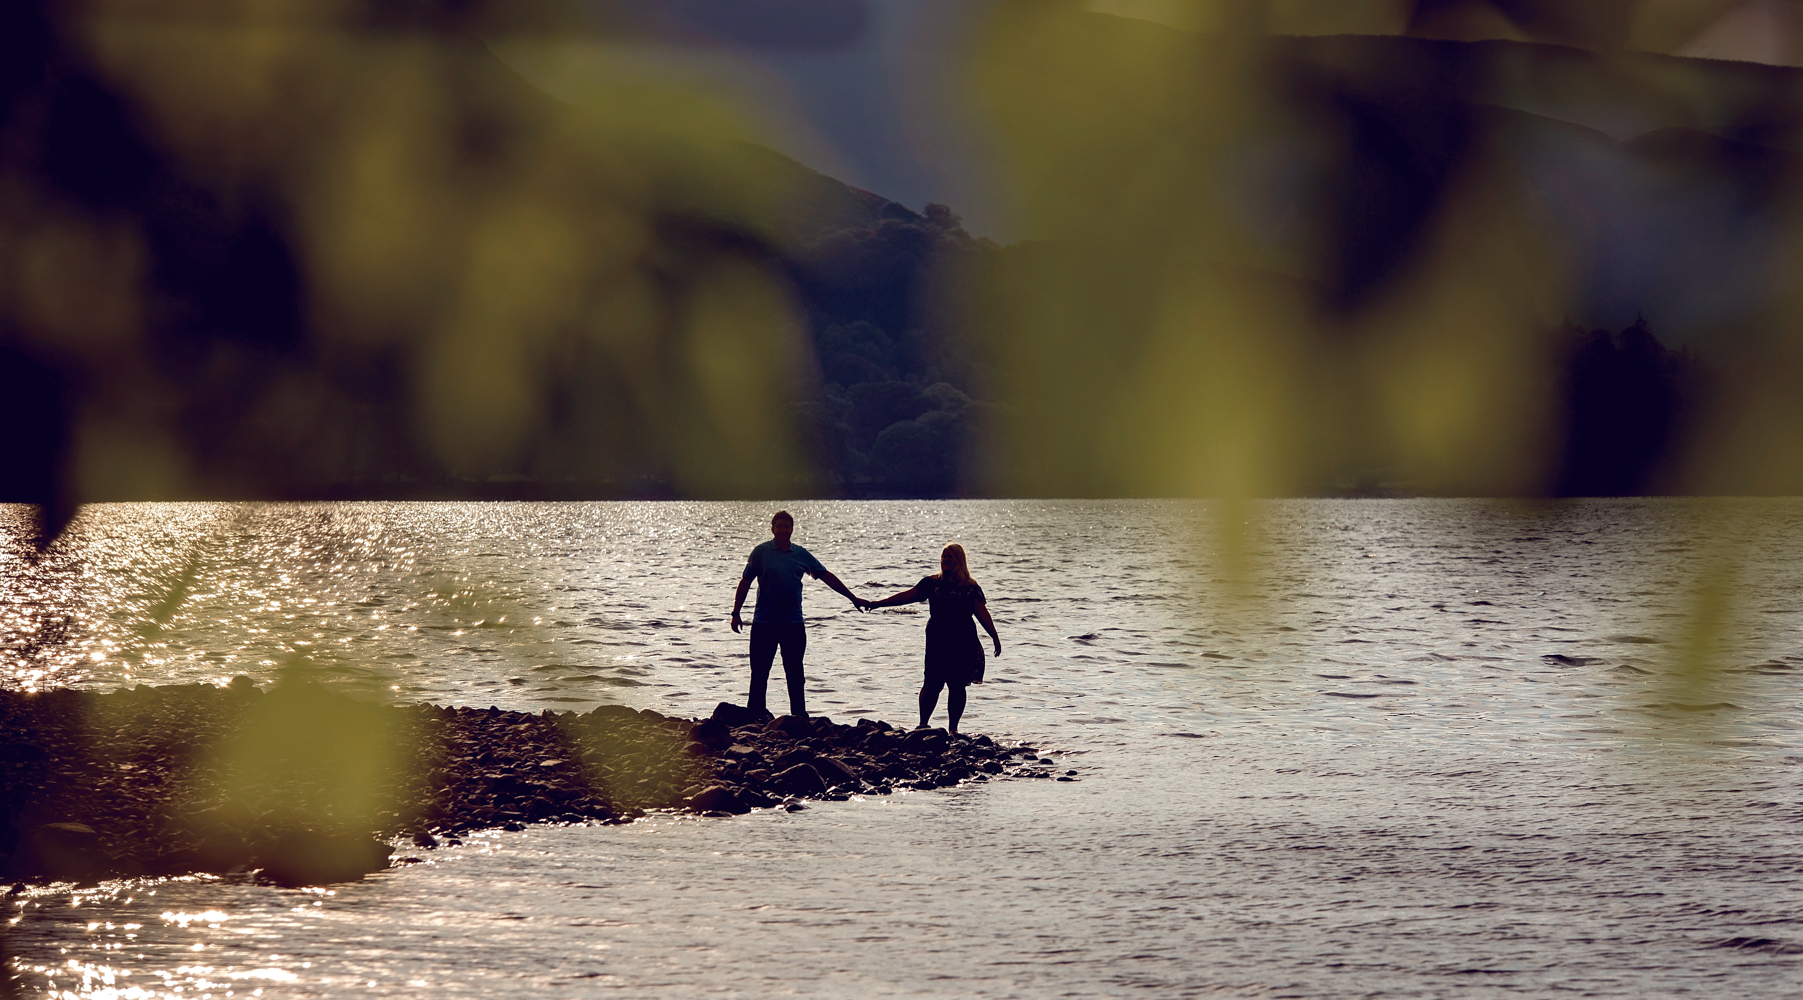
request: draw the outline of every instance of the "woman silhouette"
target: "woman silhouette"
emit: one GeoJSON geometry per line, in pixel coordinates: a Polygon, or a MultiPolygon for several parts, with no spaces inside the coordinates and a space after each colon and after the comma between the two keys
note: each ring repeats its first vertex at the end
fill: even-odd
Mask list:
{"type": "Polygon", "coordinates": [[[957,542],[946,545],[941,555],[941,573],[921,579],[914,587],[882,600],[868,603],[868,607],[880,607],[928,601],[931,612],[927,626],[924,682],[919,694],[920,728],[926,728],[942,687],[948,688],[949,733],[956,735],[966,701],[966,685],[983,682],[984,654],[973,620],[982,624],[994,643],[994,655],[1001,656],[1001,645],[982,590],[969,575],[965,550],[957,542]]]}

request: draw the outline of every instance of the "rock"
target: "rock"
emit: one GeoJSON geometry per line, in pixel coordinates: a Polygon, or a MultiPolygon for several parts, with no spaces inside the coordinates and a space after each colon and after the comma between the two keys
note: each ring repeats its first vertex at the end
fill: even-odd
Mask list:
{"type": "Polygon", "coordinates": [[[591,717],[607,720],[636,719],[638,714],[633,710],[622,705],[601,705],[586,714],[591,717]]]}
{"type": "Polygon", "coordinates": [[[722,720],[711,718],[695,724],[691,731],[691,737],[697,744],[706,749],[716,749],[729,743],[732,738],[732,727],[722,720]]]}
{"type": "Polygon", "coordinates": [[[26,836],[7,867],[21,875],[36,876],[54,880],[88,881],[111,874],[117,869],[114,861],[102,848],[98,833],[90,826],[77,822],[52,822],[37,826],[26,836]]]}
{"type": "MultiPolygon", "coordinates": [[[[247,839],[243,834],[227,829],[217,829],[208,833],[191,855],[190,865],[197,870],[219,873],[240,872],[256,866],[256,855],[247,839]]],[[[263,849],[270,850],[267,843],[263,849]]]]}
{"type": "Polygon", "coordinates": [[[34,838],[42,842],[52,842],[78,849],[94,847],[98,845],[98,833],[90,826],[77,822],[53,822],[43,824],[34,831],[34,838]]]}
{"type": "Polygon", "coordinates": [[[835,785],[846,784],[857,786],[860,782],[858,772],[837,758],[820,756],[813,763],[815,768],[826,780],[835,785]]]}
{"type": "Polygon", "coordinates": [[[818,797],[826,792],[827,785],[812,765],[803,763],[795,765],[775,775],[772,781],[777,788],[789,794],[813,797],[818,797]]]}
{"type": "Polygon", "coordinates": [[[780,772],[799,764],[812,764],[817,756],[812,749],[804,745],[798,745],[780,755],[774,760],[770,762],[770,767],[775,771],[780,772]]]}
{"type": "Polygon", "coordinates": [[[716,785],[707,788],[689,798],[686,803],[688,807],[700,812],[718,812],[730,814],[742,814],[750,811],[751,806],[743,802],[739,796],[730,788],[716,785]]]}
{"type": "Polygon", "coordinates": [[[729,729],[736,729],[743,726],[761,723],[768,720],[768,713],[760,712],[741,706],[725,702],[721,702],[716,705],[711,717],[711,721],[717,722],[729,729]]]}
{"type": "Polygon", "coordinates": [[[774,797],[752,788],[740,788],[736,793],[739,800],[750,808],[766,808],[778,804],[779,800],[774,797]]]}
{"type": "Polygon", "coordinates": [[[950,745],[948,734],[943,730],[929,729],[910,732],[904,739],[904,746],[911,752],[938,756],[944,754],[950,745]]]}
{"type": "Polygon", "coordinates": [[[287,888],[352,881],[388,867],[391,850],[387,844],[364,835],[332,833],[308,830],[285,831],[275,839],[272,857],[265,859],[261,874],[263,878],[287,888]]]}
{"type": "Polygon", "coordinates": [[[814,735],[814,729],[809,719],[804,716],[792,716],[786,715],[774,719],[771,725],[774,729],[794,738],[800,739],[814,735]]]}

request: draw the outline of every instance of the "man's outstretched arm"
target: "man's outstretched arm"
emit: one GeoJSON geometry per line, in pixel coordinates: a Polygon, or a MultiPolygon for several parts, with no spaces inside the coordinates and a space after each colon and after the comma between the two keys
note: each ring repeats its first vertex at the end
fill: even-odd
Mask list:
{"type": "Polygon", "coordinates": [[[749,591],[751,580],[743,577],[739,582],[735,593],[730,623],[732,630],[736,633],[741,631],[742,623],[740,612],[749,591]]]}
{"type": "Polygon", "coordinates": [[[865,606],[865,602],[856,595],[835,575],[823,569],[817,578],[835,591],[845,596],[857,607],[862,611],[865,606]]]}

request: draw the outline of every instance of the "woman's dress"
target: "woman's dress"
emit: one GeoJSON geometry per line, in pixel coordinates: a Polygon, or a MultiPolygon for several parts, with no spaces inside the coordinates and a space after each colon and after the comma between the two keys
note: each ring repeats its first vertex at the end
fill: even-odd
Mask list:
{"type": "Polygon", "coordinates": [[[915,585],[917,593],[924,595],[929,605],[930,613],[926,636],[925,677],[928,684],[943,683],[960,687],[982,681],[985,662],[974,616],[977,605],[986,601],[981,587],[973,583],[964,585],[951,584],[937,576],[928,576],[915,585]]]}

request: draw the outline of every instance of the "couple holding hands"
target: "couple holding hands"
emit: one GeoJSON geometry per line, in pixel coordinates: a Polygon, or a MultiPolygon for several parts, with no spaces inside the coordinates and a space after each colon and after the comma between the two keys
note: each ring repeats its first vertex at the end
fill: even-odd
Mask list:
{"type": "Polygon", "coordinates": [[[771,520],[772,539],[757,546],[750,555],[734,597],[731,626],[735,634],[743,628],[740,612],[754,578],[759,586],[750,637],[751,682],[747,708],[765,713],[766,689],[776,653],[780,647],[793,716],[806,716],[803,660],[807,641],[801,609],[802,576],[811,575],[851,600],[860,611],[927,601],[931,612],[927,626],[924,682],[919,694],[920,727],[926,727],[942,688],[948,689],[949,732],[956,735],[966,700],[966,685],[983,682],[984,652],[974,624],[980,623],[992,639],[996,657],[1001,654],[1001,644],[980,587],[970,576],[963,547],[955,543],[947,545],[941,555],[941,572],[921,579],[915,586],[877,602],[859,598],[805,549],[791,541],[795,521],[787,511],[778,511],[771,520]]]}

